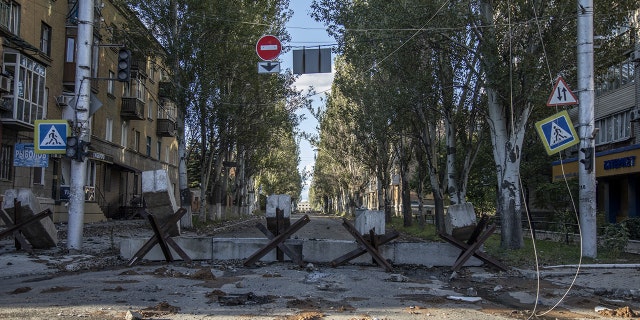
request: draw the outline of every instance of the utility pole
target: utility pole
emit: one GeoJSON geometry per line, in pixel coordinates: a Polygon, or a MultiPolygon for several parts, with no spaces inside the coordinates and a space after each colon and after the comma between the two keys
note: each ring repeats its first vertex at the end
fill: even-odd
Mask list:
{"type": "MultiPolygon", "coordinates": [[[[79,141],[90,141],[90,127],[89,114],[91,85],[90,81],[91,75],[91,56],[93,40],[94,0],[83,0],[78,2],[78,25],[76,55],[76,71],[75,88],[76,102],[73,123],[72,134],[78,137],[79,141]]],[[[84,186],[86,178],[86,160],[81,156],[82,162],[71,158],[70,177],[70,189],[67,246],[69,250],[81,251],[82,247],[82,237],[84,222],[84,205],[85,199],[84,186]]]]}
{"type": "Polygon", "coordinates": [[[593,19],[594,13],[593,0],[578,0],[577,35],[577,44],[579,108],[579,126],[580,146],[579,157],[581,165],[579,165],[579,216],[582,239],[582,257],[597,258],[596,194],[595,170],[594,117],[594,70],[593,19]]]}

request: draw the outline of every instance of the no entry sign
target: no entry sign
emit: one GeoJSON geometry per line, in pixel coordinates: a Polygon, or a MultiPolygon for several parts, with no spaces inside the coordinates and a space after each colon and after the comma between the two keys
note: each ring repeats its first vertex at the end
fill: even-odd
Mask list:
{"type": "Polygon", "coordinates": [[[276,59],[279,55],[281,53],[282,47],[280,40],[276,37],[271,35],[265,35],[259,39],[256,45],[256,53],[262,60],[269,61],[276,59]]]}

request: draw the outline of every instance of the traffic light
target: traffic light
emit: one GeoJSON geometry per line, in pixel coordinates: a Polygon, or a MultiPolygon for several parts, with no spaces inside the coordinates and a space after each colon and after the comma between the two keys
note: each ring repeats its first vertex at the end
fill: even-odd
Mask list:
{"type": "Polygon", "coordinates": [[[117,80],[121,82],[130,82],[131,64],[131,51],[126,49],[120,49],[118,53],[118,63],[117,80]]]}
{"type": "Polygon", "coordinates": [[[78,138],[74,136],[69,136],[71,137],[67,137],[66,148],[66,156],[72,159],[76,159],[78,151],[78,138]]]}
{"type": "Polygon", "coordinates": [[[584,153],[584,159],[580,160],[580,161],[584,166],[585,170],[589,173],[593,172],[594,156],[594,148],[592,147],[589,147],[585,148],[581,148],[580,151],[584,153]]]}
{"type": "Polygon", "coordinates": [[[66,152],[66,156],[76,161],[83,162],[87,154],[90,143],[85,141],[81,140],[74,136],[69,136],[71,137],[67,137],[66,152]]]}

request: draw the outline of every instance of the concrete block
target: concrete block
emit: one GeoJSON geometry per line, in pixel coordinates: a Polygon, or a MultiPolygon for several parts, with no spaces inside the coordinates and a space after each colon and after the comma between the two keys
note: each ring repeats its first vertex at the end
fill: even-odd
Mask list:
{"type": "MultiPolygon", "coordinates": [[[[179,209],[174,194],[173,187],[169,178],[166,170],[156,170],[154,171],[146,171],[142,172],[142,187],[143,195],[148,211],[153,214],[157,221],[161,226],[172,215],[179,209]]],[[[179,222],[174,225],[176,226],[169,229],[169,235],[173,237],[180,235],[179,222]]]]}
{"type": "MultiPolygon", "coordinates": [[[[211,239],[203,237],[202,238],[190,237],[174,237],[173,239],[192,260],[211,260],[211,239]]],[[[120,241],[120,258],[127,260],[131,259],[136,252],[144,245],[148,239],[142,238],[125,238],[120,241]]],[[[147,253],[143,259],[151,261],[164,261],[165,259],[159,244],[157,244],[147,253]]],[[[169,246],[172,256],[176,260],[182,260],[182,258],[169,246]]]]}
{"type": "MultiPolygon", "coordinates": [[[[269,240],[265,238],[212,238],[212,254],[213,260],[243,260],[248,258],[267,244],[269,240]]],[[[294,239],[284,240],[286,245],[299,254],[302,254],[303,241],[294,239]]],[[[267,262],[277,261],[276,251],[275,249],[270,251],[260,259],[260,261],[267,262]]],[[[285,255],[285,261],[292,261],[289,257],[285,255]]]]}
{"type": "MultiPolygon", "coordinates": [[[[399,242],[395,242],[390,245],[394,247],[392,261],[396,264],[412,264],[428,266],[452,266],[462,251],[448,243],[432,242],[411,243],[399,242]]],[[[483,264],[482,261],[472,256],[465,264],[465,266],[479,266],[483,264]]],[[[388,244],[384,246],[389,246],[388,244]]]]}
{"type": "Polygon", "coordinates": [[[355,221],[355,227],[361,235],[369,234],[370,229],[374,229],[376,235],[384,235],[386,231],[385,230],[385,218],[384,211],[380,210],[367,210],[363,212],[357,213],[355,221]]]}
{"type": "MultiPolygon", "coordinates": [[[[9,189],[5,191],[4,200],[2,204],[3,208],[9,215],[12,220],[14,220],[14,224],[20,223],[41,212],[40,204],[38,200],[30,189],[9,189]],[[14,208],[14,200],[20,201],[21,207],[17,211],[19,215],[14,219],[16,208],[14,208]]],[[[47,217],[22,228],[22,233],[33,248],[40,249],[55,247],[58,243],[57,230],[51,218],[47,217]]]]}
{"type": "Polygon", "coordinates": [[[270,218],[276,218],[276,209],[283,210],[284,214],[284,218],[290,218],[291,214],[291,196],[285,194],[281,195],[269,195],[267,198],[265,217],[270,218]]]}
{"type": "Polygon", "coordinates": [[[458,228],[462,228],[474,226],[476,223],[476,218],[473,206],[471,203],[463,203],[449,206],[447,215],[445,215],[445,230],[447,234],[453,234],[453,230],[458,228]]]}

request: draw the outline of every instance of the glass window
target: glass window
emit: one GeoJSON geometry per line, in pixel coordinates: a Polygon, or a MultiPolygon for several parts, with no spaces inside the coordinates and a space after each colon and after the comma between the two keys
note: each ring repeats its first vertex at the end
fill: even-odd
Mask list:
{"type": "Polygon", "coordinates": [[[46,68],[39,63],[19,53],[11,52],[5,52],[4,55],[3,71],[13,75],[15,83],[14,88],[14,97],[12,102],[13,118],[26,123],[34,124],[36,120],[40,120],[46,118],[46,103],[47,99],[46,84],[46,68]]]}
{"type": "Polygon", "coordinates": [[[73,63],[75,60],[75,38],[67,38],[66,43],[66,49],[65,62],[69,63],[73,63]]]}
{"type": "Polygon", "coordinates": [[[121,139],[121,145],[126,148],[127,147],[128,131],[128,125],[126,121],[124,121],[122,122],[121,139]]]}
{"type": "Polygon", "coordinates": [[[152,141],[150,136],[147,136],[146,139],[146,155],[149,157],[151,157],[151,147],[152,141]]]}
{"type": "MultiPolygon", "coordinates": [[[[114,80],[107,80],[107,93],[113,95],[114,95],[114,80]]],[[[109,70],[109,79],[115,79],[115,72],[114,72],[111,70],[109,70]]]]}
{"type": "Polygon", "coordinates": [[[113,119],[109,118],[106,118],[105,131],[105,140],[112,142],[113,128],[113,119]]]}
{"type": "Polygon", "coordinates": [[[0,180],[11,180],[12,169],[13,159],[12,160],[13,152],[13,146],[11,145],[2,144],[0,151],[0,180]]]}
{"type": "Polygon", "coordinates": [[[140,151],[140,131],[135,131],[134,138],[134,150],[136,151],[140,151]]]}
{"type": "Polygon", "coordinates": [[[157,158],[160,162],[161,160],[161,154],[162,144],[160,140],[158,140],[157,143],[157,158]]]}
{"type": "Polygon", "coordinates": [[[51,27],[44,23],[42,23],[41,29],[41,33],[40,50],[48,56],[52,55],[51,54],[51,37],[52,33],[51,31],[51,27]]]}
{"type": "Polygon", "coordinates": [[[631,131],[630,116],[628,111],[616,114],[615,114],[603,119],[597,120],[594,127],[599,128],[598,134],[595,141],[596,145],[609,143],[623,140],[629,138],[631,131]]]}
{"type": "Polygon", "coordinates": [[[11,1],[0,1],[0,24],[14,34],[19,35],[20,33],[20,25],[21,9],[19,4],[15,2],[11,1]]]}
{"type": "Polygon", "coordinates": [[[33,184],[36,185],[44,185],[44,176],[45,172],[44,168],[40,167],[34,167],[33,170],[33,184]]]}

